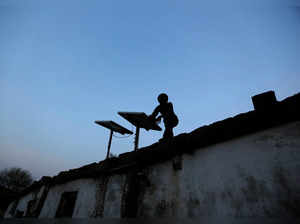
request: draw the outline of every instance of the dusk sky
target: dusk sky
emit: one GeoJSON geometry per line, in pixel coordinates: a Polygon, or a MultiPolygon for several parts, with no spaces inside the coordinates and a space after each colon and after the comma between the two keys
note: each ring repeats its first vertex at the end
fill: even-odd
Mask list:
{"type": "MultiPolygon", "coordinates": [[[[168,94],[180,121],[174,131],[176,135],[185,132],[190,132],[197,128],[253,109],[251,96],[270,90],[274,90],[278,101],[300,92],[300,0],[258,0],[196,1],[156,0],[148,1],[134,0],[130,1],[72,0],[57,1],[19,0],[0,0],[0,169],[17,166],[30,171],[35,179],[48,175],[52,176],[61,172],[105,159],[109,130],[94,124],[94,120],[112,120],[131,130],[132,125],[118,115],[118,111],[144,112],[149,115],[157,105],[157,95],[163,91],[168,94]]],[[[111,151],[116,155],[133,150],[134,135],[127,138],[113,138],[111,151]]],[[[162,132],[141,130],[140,146],[147,146],[161,139],[162,132]]]]}

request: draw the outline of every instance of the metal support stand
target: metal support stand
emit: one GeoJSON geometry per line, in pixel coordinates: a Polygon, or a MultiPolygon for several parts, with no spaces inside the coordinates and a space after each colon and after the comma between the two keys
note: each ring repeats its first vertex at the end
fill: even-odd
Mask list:
{"type": "Polygon", "coordinates": [[[109,157],[111,145],[113,132],[114,131],[110,130],[110,135],[108,145],[108,147],[106,159],[110,158],[109,157]]]}
{"type": "Polygon", "coordinates": [[[134,145],[134,150],[135,152],[138,148],[139,138],[140,127],[138,126],[136,126],[136,131],[134,145]]]}

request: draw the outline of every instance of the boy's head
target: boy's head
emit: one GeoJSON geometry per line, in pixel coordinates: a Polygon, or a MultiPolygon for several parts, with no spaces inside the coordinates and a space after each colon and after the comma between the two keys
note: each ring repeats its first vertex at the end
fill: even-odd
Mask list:
{"type": "Polygon", "coordinates": [[[160,104],[163,104],[168,102],[168,95],[164,93],[161,93],[158,97],[157,99],[160,104]]]}

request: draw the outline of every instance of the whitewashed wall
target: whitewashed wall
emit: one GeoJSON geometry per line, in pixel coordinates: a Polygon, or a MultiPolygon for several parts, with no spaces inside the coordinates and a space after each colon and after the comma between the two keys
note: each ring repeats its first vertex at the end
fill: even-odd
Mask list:
{"type": "MultiPolygon", "coordinates": [[[[191,154],[182,154],[182,170],[174,170],[172,160],[146,168],[143,172],[148,182],[140,191],[137,217],[175,217],[190,218],[202,216],[239,217],[250,216],[259,217],[295,216],[300,210],[300,122],[295,122],[222,143],[196,150],[191,154]]],[[[62,193],[69,191],[78,191],[73,217],[97,217],[101,216],[105,218],[112,217],[116,218],[120,217],[124,206],[123,196],[127,175],[123,174],[110,176],[105,189],[104,179],[81,179],[54,186],[50,188],[39,218],[51,218],[55,217],[62,193]]],[[[20,200],[17,209],[26,211],[27,202],[32,199],[32,195],[28,194],[20,200]]],[[[5,214],[8,218],[9,209],[13,205],[10,205],[5,214]]]]}
{"type": "Polygon", "coordinates": [[[38,218],[54,218],[61,198],[62,193],[72,191],[78,191],[77,198],[75,204],[73,215],[74,218],[88,217],[92,216],[95,208],[96,200],[96,190],[98,181],[94,179],[78,179],[80,180],[75,180],[64,184],[52,186],[49,191],[43,207],[41,212],[38,218]]]}
{"type": "Polygon", "coordinates": [[[285,215],[295,215],[300,200],[300,122],[297,122],[257,133],[195,151],[192,155],[182,155],[182,170],[175,171],[172,166],[172,161],[150,167],[145,170],[151,185],[145,189],[142,202],[139,208],[138,216],[155,217],[164,217],[168,216],[183,217],[212,216],[269,216],[273,217],[285,215]]]}

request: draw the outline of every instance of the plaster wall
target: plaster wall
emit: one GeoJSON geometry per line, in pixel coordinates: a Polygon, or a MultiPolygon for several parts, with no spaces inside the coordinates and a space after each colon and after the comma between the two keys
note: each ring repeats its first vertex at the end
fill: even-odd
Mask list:
{"type": "Polygon", "coordinates": [[[49,191],[43,207],[41,212],[38,218],[54,218],[61,198],[61,195],[65,192],[78,191],[72,218],[91,217],[96,207],[96,192],[98,184],[98,180],[94,179],[77,179],[79,180],[72,181],[64,184],[52,186],[49,191]]]}
{"type": "MultiPolygon", "coordinates": [[[[300,121],[288,124],[197,150],[190,154],[184,154],[172,160],[150,166],[138,172],[137,178],[142,178],[136,182],[137,195],[137,217],[164,217],[191,218],[208,216],[213,217],[278,217],[294,217],[300,214],[300,121]],[[174,169],[173,164],[175,160],[181,162],[181,169],[174,169]]],[[[94,217],[113,218],[120,218],[124,212],[124,207],[136,203],[125,196],[130,182],[128,174],[119,174],[103,178],[87,179],[76,180],[59,185],[52,186],[49,191],[40,214],[39,218],[54,218],[63,192],[78,191],[72,218],[94,217]]],[[[20,199],[17,209],[26,211],[27,202],[33,198],[33,194],[29,194],[20,199]]],[[[7,210],[12,207],[12,203],[7,210]]]]}
{"type": "Polygon", "coordinates": [[[107,190],[105,196],[103,217],[117,218],[121,218],[121,213],[122,195],[126,177],[125,175],[113,175],[115,176],[111,176],[107,184],[107,190]]]}
{"type": "Polygon", "coordinates": [[[170,216],[179,217],[220,216],[233,216],[237,217],[252,216],[274,217],[279,216],[297,216],[300,212],[299,208],[300,203],[300,121],[268,130],[194,151],[194,153],[182,155],[182,170],[174,170],[172,161],[152,166],[144,170],[150,184],[141,191],[139,208],[137,215],[141,217],[166,217],[170,216]]]}

